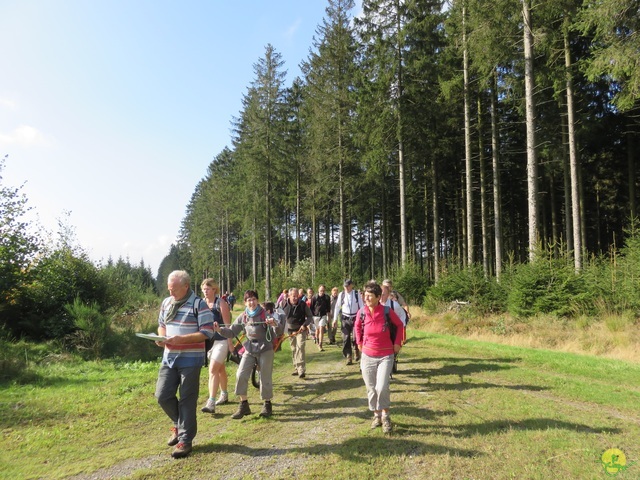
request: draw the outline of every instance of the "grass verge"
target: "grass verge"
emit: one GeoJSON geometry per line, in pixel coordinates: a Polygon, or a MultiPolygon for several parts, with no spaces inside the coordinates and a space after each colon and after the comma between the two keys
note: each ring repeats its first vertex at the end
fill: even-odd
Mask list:
{"type": "MultiPolygon", "coordinates": [[[[258,391],[249,387],[253,414],[240,420],[231,420],[236,403],[220,407],[215,415],[199,414],[199,430],[193,454],[185,460],[172,460],[165,444],[169,425],[153,396],[158,366],[156,362],[82,362],[65,359],[35,366],[32,380],[22,384],[4,384],[0,393],[0,413],[4,447],[0,455],[0,478],[66,478],[79,479],[124,478],[145,479],[186,478],[319,478],[550,479],[607,479],[600,461],[604,451],[613,447],[623,451],[629,464],[640,459],[640,364],[555,351],[496,344],[413,330],[401,356],[400,371],[392,381],[392,416],[395,431],[389,437],[371,428],[363,383],[357,366],[344,365],[339,347],[327,347],[319,353],[311,341],[307,342],[308,364],[306,380],[291,376],[290,350],[287,345],[276,355],[274,417],[259,419],[260,402],[258,391]]],[[[640,478],[640,463],[616,475],[620,479],[640,478]]],[[[206,376],[203,370],[200,395],[203,404],[206,398],[206,376]]],[[[235,365],[229,364],[230,382],[234,381],[235,365]]]]}

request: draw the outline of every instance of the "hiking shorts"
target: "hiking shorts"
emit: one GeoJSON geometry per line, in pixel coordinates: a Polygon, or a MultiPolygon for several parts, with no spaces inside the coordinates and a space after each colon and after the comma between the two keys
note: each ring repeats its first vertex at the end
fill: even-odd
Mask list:
{"type": "Polygon", "coordinates": [[[228,342],[225,338],[224,340],[216,340],[213,344],[212,348],[209,350],[208,355],[210,362],[216,362],[221,364],[225,363],[228,351],[228,342]]]}
{"type": "Polygon", "coordinates": [[[327,315],[323,315],[325,316],[317,317],[313,316],[314,320],[314,323],[316,327],[326,327],[328,323],[328,319],[327,315]]]}

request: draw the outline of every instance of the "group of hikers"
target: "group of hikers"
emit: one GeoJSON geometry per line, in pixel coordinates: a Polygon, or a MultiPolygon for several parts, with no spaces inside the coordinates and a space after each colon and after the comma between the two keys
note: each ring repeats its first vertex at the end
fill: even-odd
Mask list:
{"type": "Polygon", "coordinates": [[[170,296],[162,302],[158,319],[158,335],[165,338],[155,343],[164,348],[155,393],[158,403],[173,423],[167,445],[175,447],[171,455],[175,458],[185,457],[191,453],[193,440],[197,432],[197,405],[201,367],[209,360],[208,399],[200,411],[212,414],[218,405],[229,403],[228,380],[225,363],[241,342],[242,352],[237,371],[234,393],[241,400],[232,418],[238,420],[251,413],[248,398],[248,385],[254,366],[260,369],[260,394],[263,404],[259,417],[272,416],[273,383],[272,378],[275,349],[284,336],[290,341],[294,377],[306,378],[306,340],[312,337],[319,351],[323,353],[324,337],[326,332],[329,345],[337,345],[336,336],[338,325],[342,334],[342,352],[347,365],[359,363],[367,394],[369,410],[373,412],[372,428],[382,427],[383,432],[390,433],[392,429],[390,414],[390,381],[394,360],[406,338],[406,325],[410,317],[408,308],[402,297],[394,291],[390,280],[366,282],[361,291],[354,288],[353,280],[345,279],[341,293],[335,286],[328,295],[324,285],[319,285],[317,294],[311,289],[291,288],[283,291],[277,301],[260,303],[258,293],[253,290],[244,291],[244,311],[232,321],[230,299],[220,295],[218,284],[209,277],[201,283],[202,299],[192,290],[190,277],[186,271],[176,270],[169,275],[167,283],[170,296]]]}

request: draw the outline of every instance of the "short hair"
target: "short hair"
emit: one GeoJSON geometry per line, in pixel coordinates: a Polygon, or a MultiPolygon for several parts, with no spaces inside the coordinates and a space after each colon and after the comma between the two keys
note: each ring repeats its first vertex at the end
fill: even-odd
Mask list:
{"type": "Polygon", "coordinates": [[[216,294],[220,293],[220,289],[218,284],[214,279],[210,278],[207,278],[201,282],[201,290],[204,286],[208,286],[212,288],[216,294]]]}
{"type": "Polygon", "coordinates": [[[264,302],[261,304],[267,313],[273,313],[275,310],[275,306],[274,302],[264,302]]]}
{"type": "Polygon", "coordinates": [[[191,284],[191,280],[189,274],[184,270],[175,270],[170,273],[167,278],[167,282],[173,279],[175,279],[179,281],[181,285],[189,285],[191,284]]]}
{"type": "Polygon", "coordinates": [[[370,293],[374,294],[376,297],[380,297],[382,294],[382,290],[381,286],[374,281],[370,281],[366,283],[364,287],[364,291],[370,293]]]}
{"type": "Polygon", "coordinates": [[[289,288],[289,289],[287,293],[290,294],[294,292],[299,293],[299,292],[298,288],[294,287],[293,287],[289,288]]]}
{"type": "Polygon", "coordinates": [[[257,301],[259,298],[257,291],[253,290],[246,290],[244,293],[243,300],[245,301],[249,299],[250,298],[255,298],[257,301]]]}
{"type": "Polygon", "coordinates": [[[392,286],[392,281],[389,279],[385,279],[382,281],[382,285],[387,286],[391,288],[392,286]]]}

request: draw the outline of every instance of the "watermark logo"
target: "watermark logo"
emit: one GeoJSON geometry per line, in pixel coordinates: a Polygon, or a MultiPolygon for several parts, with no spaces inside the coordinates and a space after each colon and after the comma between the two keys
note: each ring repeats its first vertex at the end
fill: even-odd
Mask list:
{"type": "Polygon", "coordinates": [[[619,473],[627,469],[637,462],[633,462],[627,465],[626,455],[619,449],[613,448],[605,451],[602,455],[601,460],[605,473],[609,476],[615,476],[619,473]]]}

